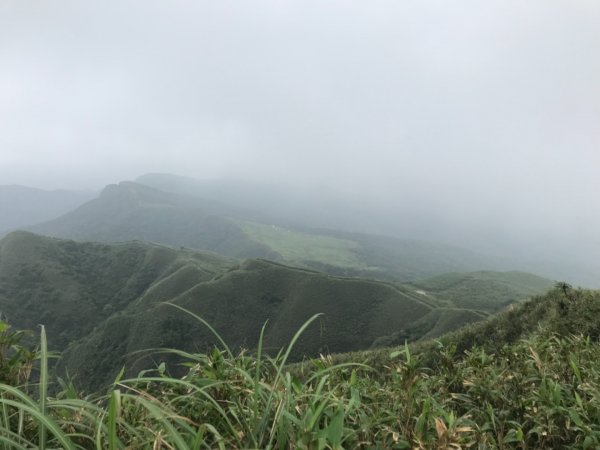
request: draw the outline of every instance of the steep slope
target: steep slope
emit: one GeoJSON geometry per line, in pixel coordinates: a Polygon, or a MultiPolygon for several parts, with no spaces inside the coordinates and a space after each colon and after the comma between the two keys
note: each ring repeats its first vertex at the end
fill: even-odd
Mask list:
{"type": "Polygon", "coordinates": [[[136,243],[109,245],[74,242],[38,236],[27,232],[13,232],[0,241],[0,310],[3,316],[19,328],[34,328],[41,324],[46,325],[51,346],[56,349],[62,349],[75,339],[83,337],[104,320],[125,308],[159,280],[178,280],[165,295],[165,300],[185,289],[185,275],[195,283],[209,279],[234,264],[231,260],[212,254],[175,251],[161,246],[136,243]]]}
{"type": "Polygon", "coordinates": [[[91,192],[59,190],[50,191],[15,185],[0,186],[0,233],[10,230],[32,225],[59,217],[91,199],[95,194],[91,192]]]}
{"type": "Polygon", "coordinates": [[[454,345],[458,354],[475,346],[481,346],[492,352],[496,351],[506,344],[510,344],[537,334],[550,335],[555,334],[564,336],[575,335],[587,336],[596,341],[600,340],[600,291],[578,290],[567,287],[564,289],[556,288],[541,296],[537,296],[520,304],[513,305],[506,310],[485,321],[449,333],[442,338],[442,343],[454,345]]]}
{"type": "MultiPolygon", "coordinates": [[[[505,346],[512,345],[526,339],[551,340],[554,335],[567,338],[574,335],[588,337],[597,344],[600,340],[600,291],[594,290],[574,289],[565,284],[565,288],[555,288],[542,295],[535,296],[523,302],[515,304],[483,320],[473,321],[455,329],[447,329],[441,336],[433,329],[409,346],[412,355],[418,355],[422,364],[434,367],[439,364],[448,364],[448,360],[441,362],[439,348],[446,348],[455,359],[466,357],[466,353],[475,347],[483,349],[491,354],[502,353],[505,346]]],[[[357,352],[340,354],[334,356],[334,362],[364,362],[376,368],[382,368],[390,364],[390,347],[357,352]]],[[[402,333],[395,333],[377,341],[378,346],[391,346],[402,345],[402,333]]],[[[415,330],[422,323],[439,313],[439,309],[433,309],[431,313],[413,324],[407,330],[415,330]]]]}
{"type": "Polygon", "coordinates": [[[253,348],[263,323],[268,322],[265,332],[265,350],[275,350],[287,343],[295,331],[313,314],[323,313],[318,322],[304,334],[296,349],[295,357],[358,350],[436,336],[465,324],[484,319],[485,314],[467,309],[445,306],[434,297],[424,296],[407,287],[371,280],[337,277],[311,270],[296,268],[264,260],[251,259],[240,262],[210,253],[174,249],[154,244],[135,242],[117,244],[83,243],[40,236],[25,232],[15,232],[0,241],[0,311],[18,328],[33,328],[42,323],[47,327],[51,348],[61,350],[66,348],[63,364],[87,386],[109,381],[124,364],[132,371],[148,367],[149,360],[139,360],[138,350],[161,347],[205,350],[216,342],[215,337],[193,319],[164,302],[169,301],[202,316],[234,347],[253,348]]]}
{"type": "MultiPolygon", "coordinates": [[[[391,285],[373,281],[333,277],[322,273],[289,267],[262,260],[248,260],[237,267],[207,282],[201,282],[177,296],[172,302],[197,314],[210,323],[231,346],[253,348],[256,344],[261,327],[267,321],[264,344],[267,351],[273,351],[286,344],[301,325],[314,314],[323,313],[316,325],[306,331],[295,350],[296,357],[324,352],[336,352],[368,348],[379,337],[405,327],[429,313],[433,306],[420,302],[391,285]]],[[[85,379],[92,378],[99,373],[106,374],[102,381],[108,381],[123,364],[134,371],[148,366],[148,361],[135,361],[140,357],[131,352],[149,348],[165,347],[206,350],[217,341],[206,328],[175,308],[158,302],[166,288],[159,282],[122,313],[107,320],[87,337],[71,346],[65,354],[65,364],[85,379]]]]}
{"type": "Polygon", "coordinates": [[[33,328],[42,322],[47,328],[51,348],[59,350],[68,347],[63,363],[73,373],[78,372],[89,385],[108,380],[126,361],[132,370],[148,366],[148,361],[134,365],[137,356],[131,356],[131,352],[151,347],[206,348],[217,342],[213,336],[183,313],[163,303],[170,301],[203,316],[234,346],[252,347],[257,340],[260,328],[268,320],[265,336],[265,349],[275,349],[286,343],[303,322],[315,313],[324,313],[317,326],[309,329],[297,348],[297,356],[368,348],[377,338],[408,326],[430,312],[435,306],[391,284],[367,280],[340,278],[309,270],[295,268],[262,260],[235,261],[210,253],[176,250],[158,245],[135,242],[117,244],[83,243],[40,236],[27,232],[13,232],[0,241],[0,310],[18,328],[33,328]]]}

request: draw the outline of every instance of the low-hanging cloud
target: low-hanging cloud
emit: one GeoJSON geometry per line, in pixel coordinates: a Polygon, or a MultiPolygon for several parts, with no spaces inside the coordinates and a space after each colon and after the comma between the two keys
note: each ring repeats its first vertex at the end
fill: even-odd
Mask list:
{"type": "MultiPolygon", "coordinates": [[[[406,212],[418,210],[440,225],[430,231],[448,240],[466,244],[502,234],[512,242],[532,242],[532,236],[540,236],[539,248],[559,237],[565,251],[600,249],[595,232],[600,224],[598,204],[600,157],[600,7],[595,0],[555,1],[337,1],[195,2],[181,1],[25,2],[12,0],[0,6],[0,184],[15,183],[52,188],[93,188],[148,172],[172,172],[195,177],[238,177],[304,186],[325,186],[409,222],[406,212]]],[[[419,224],[410,232],[418,235],[419,224]]]]}

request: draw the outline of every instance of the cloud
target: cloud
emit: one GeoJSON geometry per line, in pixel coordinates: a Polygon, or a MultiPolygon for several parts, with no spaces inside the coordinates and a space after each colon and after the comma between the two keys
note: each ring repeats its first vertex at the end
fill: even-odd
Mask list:
{"type": "Polygon", "coordinates": [[[5,1],[0,8],[0,181],[46,187],[95,187],[155,170],[199,177],[236,176],[306,186],[324,185],[389,210],[410,203],[456,229],[522,230],[528,236],[540,229],[552,236],[583,230],[591,236],[600,223],[596,197],[600,187],[597,170],[600,166],[600,27],[600,8],[596,1],[410,1],[273,1],[257,2],[121,1],[85,2],[61,0],[52,2],[5,1]]]}

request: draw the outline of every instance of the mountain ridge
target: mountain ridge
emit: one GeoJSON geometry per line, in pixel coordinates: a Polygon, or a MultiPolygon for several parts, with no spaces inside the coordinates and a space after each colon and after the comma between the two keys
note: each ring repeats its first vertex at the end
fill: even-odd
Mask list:
{"type": "Polygon", "coordinates": [[[483,267],[491,269],[502,269],[501,265],[495,265],[488,258],[466,250],[441,244],[347,232],[286,228],[273,224],[249,221],[244,211],[209,200],[162,191],[133,182],[123,182],[106,188],[99,197],[55,220],[27,228],[33,232],[57,237],[106,242],[141,240],[160,243],[176,247],[186,247],[217,252],[226,256],[262,258],[315,269],[333,274],[405,281],[453,271],[468,271],[483,267]]]}
{"type": "Polygon", "coordinates": [[[41,322],[47,327],[50,347],[65,352],[60,366],[88,381],[90,386],[105,383],[124,365],[133,371],[146,368],[147,362],[136,362],[135,352],[155,347],[168,347],[188,349],[209,348],[214,342],[214,337],[184,314],[164,304],[171,302],[198,314],[210,323],[234,346],[252,346],[258,340],[258,333],[266,320],[265,348],[278,349],[287,342],[303,322],[314,314],[324,313],[317,325],[308,330],[298,344],[296,357],[365,349],[375,345],[377,340],[409,329],[413,340],[428,333],[439,334],[453,326],[483,319],[478,313],[458,308],[450,309],[434,297],[424,298],[415,293],[411,286],[369,279],[338,277],[302,267],[298,268],[262,259],[232,259],[213,253],[171,248],[166,246],[142,242],[129,242],[114,244],[82,242],[46,237],[19,230],[0,240],[0,303],[4,315],[19,328],[34,328],[41,322]],[[440,314],[431,314],[439,308],[451,313],[447,322],[440,321],[440,314]]]}

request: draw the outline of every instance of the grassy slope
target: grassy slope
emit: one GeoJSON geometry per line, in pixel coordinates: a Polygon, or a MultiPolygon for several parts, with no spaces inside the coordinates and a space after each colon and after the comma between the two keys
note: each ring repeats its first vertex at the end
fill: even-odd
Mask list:
{"type": "MultiPolygon", "coordinates": [[[[431,310],[431,306],[417,301],[391,285],[374,281],[338,278],[316,272],[293,268],[261,260],[248,260],[235,269],[207,282],[201,282],[177,296],[173,302],[203,317],[234,347],[254,347],[261,327],[268,320],[265,336],[265,350],[277,350],[290,340],[294,332],[313,314],[323,313],[317,324],[306,331],[296,349],[295,355],[316,355],[321,352],[336,352],[369,347],[377,337],[407,326],[425,315],[431,310]]],[[[121,314],[108,320],[86,338],[72,346],[65,354],[66,364],[78,371],[83,379],[98,373],[106,375],[101,381],[109,381],[123,364],[134,370],[146,367],[148,362],[135,363],[136,357],[125,357],[137,350],[159,347],[168,347],[205,350],[216,341],[207,330],[174,308],[156,302],[159,298],[155,292],[164,289],[159,283],[121,314]],[[89,359],[90,353],[95,353],[95,358],[89,359]]]]}
{"type": "MultiPolygon", "coordinates": [[[[47,377],[42,377],[42,401],[30,400],[24,392],[2,384],[3,416],[0,432],[8,446],[15,441],[15,448],[181,448],[324,448],[389,449],[514,448],[537,450],[552,448],[597,449],[600,445],[600,342],[600,292],[565,289],[523,303],[483,324],[474,325],[442,338],[440,342],[387,353],[386,362],[372,359],[373,365],[332,365],[332,358],[323,357],[302,366],[284,366],[285,360],[254,357],[245,353],[229,356],[223,349],[189,355],[189,369],[183,378],[170,377],[166,366],[112,386],[109,392],[80,398],[77,388],[68,383],[55,398],[46,398],[47,377]],[[20,418],[23,428],[14,426],[20,418]]],[[[353,354],[353,362],[363,361],[362,355],[353,354]]]]}
{"type": "Polygon", "coordinates": [[[26,232],[13,232],[0,241],[0,303],[3,315],[19,328],[34,328],[41,323],[46,324],[53,348],[62,349],[70,342],[87,334],[98,324],[115,313],[122,310],[139,297],[158,280],[171,278],[182,272],[193,273],[194,281],[209,279],[231,265],[231,261],[217,255],[178,251],[155,245],[136,243],[109,245],[75,242],[43,237],[26,232]]]}
{"type": "MultiPolygon", "coordinates": [[[[437,364],[430,357],[440,345],[446,347],[451,346],[458,357],[473,347],[480,347],[491,353],[498,352],[503,346],[544,334],[549,335],[555,334],[563,336],[576,335],[590,336],[594,340],[600,340],[600,291],[578,290],[569,290],[567,295],[559,289],[553,289],[545,294],[533,297],[521,303],[513,305],[481,321],[473,322],[454,330],[449,330],[441,336],[430,336],[436,340],[425,338],[411,345],[412,352],[421,355],[426,364],[437,364]]],[[[334,355],[335,362],[364,362],[375,367],[383,367],[390,363],[390,348],[370,350],[334,355]]],[[[393,342],[389,345],[397,345],[402,343],[393,342]]]]}
{"type": "Polygon", "coordinates": [[[411,289],[383,282],[335,277],[310,270],[295,268],[263,260],[248,260],[242,263],[215,255],[136,242],[110,245],[67,241],[17,231],[0,242],[0,303],[3,312],[18,328],[32,328],[43,322],[47,326],[52,348],[62,349],[74,340],[82,339],[66,353],[66,365],[80,369],[83,377],[97,383],[96,374],[103,373],[105,382],[127,361],[132,369],[142,368],[144,364],[131,364],[136,358],[126,356],[137,350],[155,347],[180,347],[205,349],[214,343],[214,338],[178,311],[161,304],[165,301],[172,301],[204,317],[233,345],[252,347],[264,322],[269,320],[265,335],[265,345],[272,350],[281,347],[308,317],[316,313],[324,313],[318,324],[309,330],[298,345],[296,355],[314,355],[320,352],[339,352],[357,350],[438,336],[463,324],[481,320],[482,314],[453,306],[440,309],[440,303],[433,297],[422,296],[411,289]]]}
{"type": "Polygon", "coordinates": [[[235,221],[250,238],[269,247],[289,263],[300,265],[338,275],[347,276],[372,277],[387,280],[407,281],[434,274],[439,274],[454,270],[469,271],[484,267],[494,267],[493,262],[483,256],[455,247],[441,244],[418,241],[404,240],[389,237],[320,229],[298,229],[238,220],[235,221]]]}
{"type": "Polygon", "coordinates": [[[375,339],[405,327],[427,314],[435,305],[421,300],[412,293],[387,283],[367,280],[340,278],[309,270],[295,268],[262,260],[248,260],[242,263],[212,254],[173,249],[157,245],[137,242],[117,244],[82,243],[38,236],[27,232],[14,232],[0,242],[0,303],[3,312],[17,328],[34,328],[41,322],[47,327],[51,348],[62,349],[73,340],[82,339],[66,353],[65,360],[70,367],[81,369],[83,376],[95,382],[96,374],[102,373],[104,380],[110,378],[126,359],[125,355],[136,350],[162,346],[194,348],[205,348],[214,343],[214,338],[180,312],[161,303],[172,301],[203,316],[235,346],[252,346],[257,340],[259,330],[265,321],[270,320],[265,335],[265,346],[272,349],[282,346],[308,317],[316,313],[324,313],[318,324],[307,332],[297,349],[297,355],[356,350],[369,347],[375,339]]]}
{"type": "Polygon", "coordinates": [[[306,232],[352,241],[358,244],[357,254],[359,258],[371,271],[378,270],[380,275],[388,279],[403,281],[408,281],[453,271],[463,272],[478,270],[483,268],[494,269],[502,267],[491,258],[458,247],[432,242],[401,239],[385,236],[330,230],[313,230],[307,229],[306,232]]]}
{"type": "Polygon", "coordinates": [[[367,267],[358,255],[359,245],[355,241],[327,236],[305,233],[284,228],[274,225],[267,225],[245,221],[238,221],[240,226],[251,238],[268,246],[280,255],[287,262],[299,264],[305,264],[312,261],[343,268],[367,269],[367,267]]]}
{"type": "Polygon", "coordinates": [[[523,300],[532,296],[542,294],[553,287],[554,281],[524,272],[502,272],[480,271],[467,273],[449,273],[422,280],[412,282],[405,285],[426,296],[432,297],[441,302],[453,307],[482,310],[488,312],[495,312],[512,303],[523,300]]]}
{"type": "Polygon", "coordinates": [[[554,333],[565,336],[572,334],[589,336],[594,340],[599,340],[600,333],[600,291],[576,290],[571,289],[566,293],[558,289],[554,289],[542,296],[537,296],[523,303],[512,306],[488,320],[456,330],[443,336],[442,343],[453,343],[459,353],[476,345],[483,347],[490,351],[494,351],[506,344],[512,343],[529,337],[541,331],[547,334],[554,333]]]}

